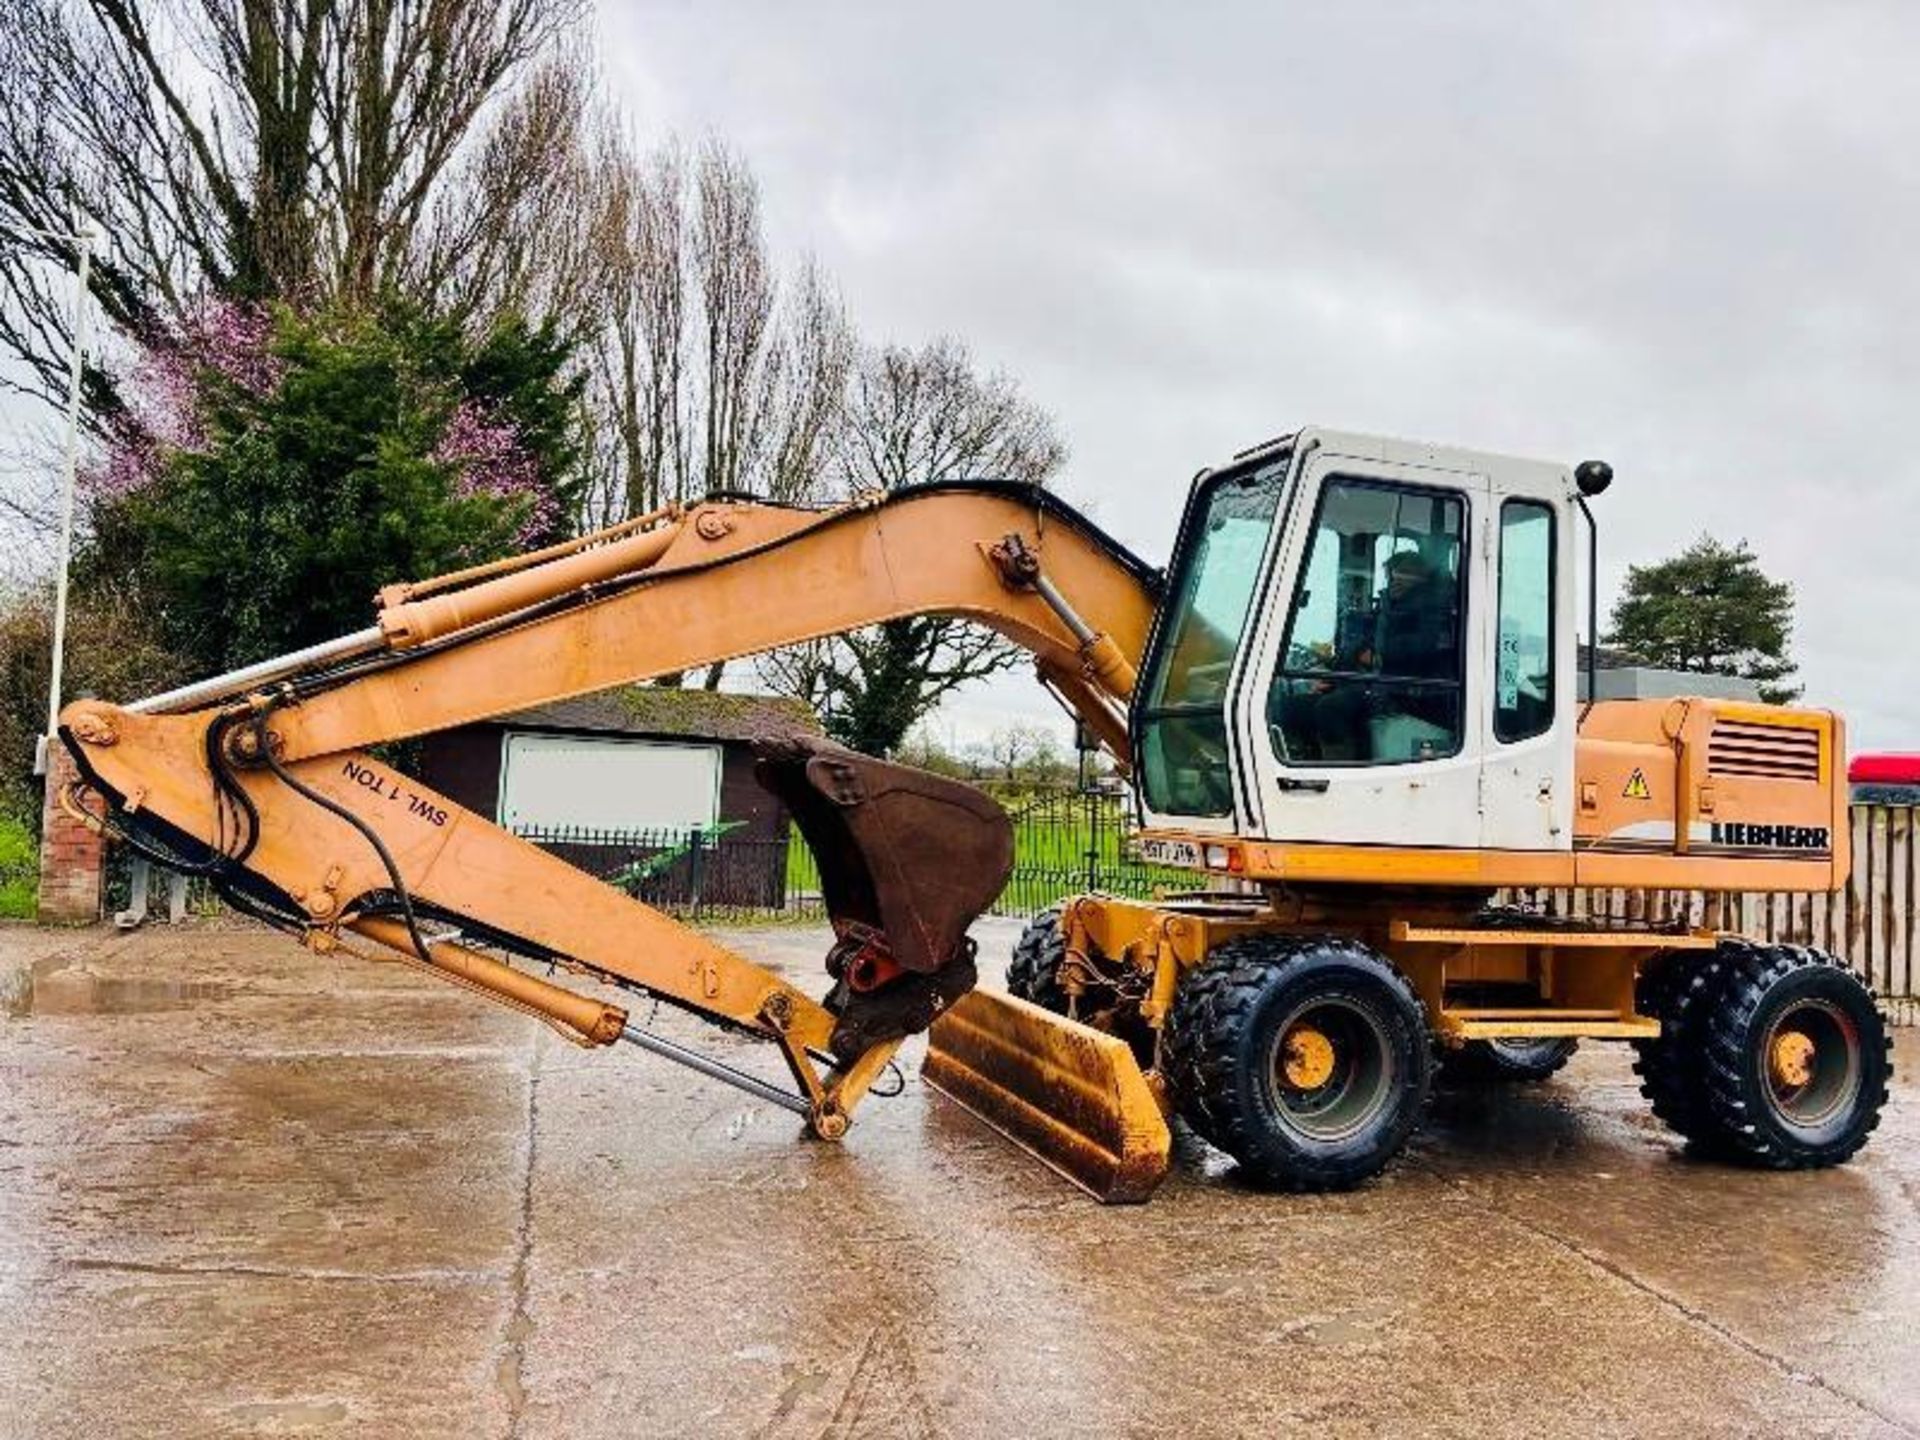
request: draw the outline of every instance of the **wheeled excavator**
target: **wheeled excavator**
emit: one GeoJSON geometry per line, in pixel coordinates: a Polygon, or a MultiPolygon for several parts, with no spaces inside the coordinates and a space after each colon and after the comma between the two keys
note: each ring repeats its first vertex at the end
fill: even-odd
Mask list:
{"type": "Polygon", "coordinates": [[[384,589],[365,631],[128,705],[85,699],[64,708],[60,732],[81,777],[65,802],[162,864],[209,876],[231,903],[310,948],[399,959],[541,1020],[584,1047],[631,1043],[799,1114],[815,1137],[837,1141],[906,1038],[931,1030],[923,1077],[1101,1199],[1143,1200],[1167,1173],[1174,1116],[1267,1187],[1350,1187],[1389,1165],[1417,1126],[1438,1064],[1516,1075],[1549,1072],[1578,1040],[1628,1041],[1655,1114],[1705,1154],[1767,1167],[1819,1167],[1847,1160],[1875,1128],[1891,1076],[1887,1031],[1870,991],[1835,957],[1678,923],[1572,922],[1495,900],[1545,887],[1822,893],[1845,885],[1849,864],[1842,720],[1831,712],[1716,699],[1596,700],[1579,695],[1576,578],[1585,534],[1589,631],[1595,614],[1593,511],[1611,471],[1305,428],[1198,474],[1165,572],[1148,566],[1049,491],[988,481],[908,488],[818,510],[726,496],[660,511],[539,552],[384,589]],[[978,989],[969,929],[1010,873],[1013,829],[999,805],[969,786],[812,740],[767,743],[755,767],[817,854],[833,935],[821,999],[434,792],[373,753],[392,741],[914,614],[958,615],[1029,650],[1040,679],[1099,740],[1131,783],[1140,857],[1193,880],[1159,900],[1075,896],[1034,920],[1015,951],[1007,994],[978,989]],[[662,1001],[763,1043],[783,1061],[786,1084],[637,1023],[640,998],[662,1001]]]}

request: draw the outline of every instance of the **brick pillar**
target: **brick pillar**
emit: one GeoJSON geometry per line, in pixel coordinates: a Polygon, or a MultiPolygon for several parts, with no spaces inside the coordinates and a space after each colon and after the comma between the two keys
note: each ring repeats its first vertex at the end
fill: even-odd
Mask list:
{"type": "Polygon", "coordinates": [[[59,798],[62,788],[79,777],[65,746],[56,740],[49,744],[40,859],[40,875],[37,918],[42,923],[93,923],[100,919],[104,839],[60,807],[59,798]]]}

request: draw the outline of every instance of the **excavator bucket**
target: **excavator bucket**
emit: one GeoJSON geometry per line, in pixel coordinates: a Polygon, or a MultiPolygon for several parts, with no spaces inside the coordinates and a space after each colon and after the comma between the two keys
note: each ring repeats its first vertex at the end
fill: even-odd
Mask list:
{"type": "Polygon", "coordinates": [[[874,1045],[924,1030],[943,1009],[973,987],[976,977],[968,928],[1002,890],[1014,860],[1011,821],[992,798],[958,781],[859,754],[823,740],[796,738],[764,743],[757,748],[756,778],[785,803],[818,863],[822,896],[837,938],[826,963],[837,984],[824,1003],[837,1017],[830,1048],[848,1065],[874,1045]]]}
{"type": "Polygon", "coordinates": [[[785,802],[819,864],[823,897],[837,937],[827,965],[838,983],[826,1002],[837,1018],[832,1051],[847,1064],[873,1044],[933,1027],[925,1079],[1102,1201],[1145,1200],[1169,1168],[1170,1135],[1158,1104],[1129,1047],[1120,1040],[1010,997],[976,991],[969,927],[1000,893],[1013,866],[1012,826],[999,804],[969,785],[860,754],[824,741],[801,738],[762,743],[755,762],[758,781],[785,802]]]}
{"type": "Polygon", "coordinates": [[[934,1023],[922,1075],[926,1081],[1049,1166],[1105,1203],[1144,1202],[1169,1170],[1171,1135],[1157,1099],[1126,1042],[1011,996],[975,990],[954,1004],[934,1023]]]}
{"type": "Polygon", "coordinates": [[[967,929],[998,895],[1012,869],[1012,824],[998,803],[972,786],[910,767],[869,757],[823,740],[797,738],[760,745],[756,759],[756,779],[785,802],[818,862],[825,904],[836,925],[856,923],[884,934],[892,961],[905,971],[930,975],[951,964],[965,947],[967,929]]]}

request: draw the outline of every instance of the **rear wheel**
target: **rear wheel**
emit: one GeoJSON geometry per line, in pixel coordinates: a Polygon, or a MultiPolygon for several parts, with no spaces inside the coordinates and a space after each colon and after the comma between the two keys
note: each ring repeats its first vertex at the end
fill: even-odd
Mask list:
{"type": "Polygon", "coordinates": [[[1432,1057],[1424,1009],[1405,979],[1387,960],[1357,942],[1335,937],[1247,936],[1226,943],[1183,980],[1168,1023],[1164,1051],[1168,1080],[1180,1114],[1200,1136],[1232,1156],[1257,1184],[1292,1190],[1346,1189],[1376,1175],[1399,1153],[1418,1124],[1431,1084],[1432,1057]]]}
{"type": "Polygon", "coordinates": [[[1661,1022],[1661,1034],[1650,1040],[1635,1041],[1634,1069],[1641,1079],[1641,1091],[1658,1120],[1691,1143],[1706,1150],[1717,1150],[1718,1127],[1709,1104],[1706,1087],[1706,1022],[1725,984],[1730,965],[1757,948],[1742,941],[1724,941],[1714,952],[1672,952],[1658,958],[1639,979],[1636,1001],[1639,1012],[1661,1022]]]}
{"type": "Polygon", "coordinates": [[[1579,1047],[1576,1038],[1552,1038],[1547,1039],[1508,1039],[1468,1042],[1457,1049],[1443,1053],[1441,1064],[1444,1077],[1451,1080],[1477,1082],[1538,1082],[1561,1070],[1579,1047]]]}
{"type": "Polygon", "coordinates": [[[1744,948],[1706,1018],[1705,1093],[1722,1149],[1729,1158],[1769,1168],[1819,1168],[1843,1163],[1865,1144],[1887,1099],[1892,1070],[1890,1037],[1868,987],[1834,957],[1804,947],[1744,948]]]}

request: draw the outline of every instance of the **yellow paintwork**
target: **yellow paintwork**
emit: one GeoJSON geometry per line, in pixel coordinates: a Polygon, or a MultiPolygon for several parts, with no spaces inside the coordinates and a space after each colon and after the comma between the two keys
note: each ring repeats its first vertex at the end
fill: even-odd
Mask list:
{"type": "Polygon", "coordinates": [[[1312,1025],[1302,1022],[1290,1028],[1282,1040],[1282,1075],[1287,1085],[1298,1091],[1312,1091],[1325,1084],[1332,1076],[1335,1066],[1335,1053],[1331,1042],[1326,1035],[1312,1025]]]}
{"type": "Polygon", "coordinates": [[[1146,1200],[1167,1172],[1172,1139],[1157,1091],[1149,1084],[1125,1042],[1014,997],[976,990],[956,1002],[932,1027],[922,1078],[1065,1176],[1107,1203],[1146,1200]]]}
{"type": "Polygon", "coordinates": [[[1467,1019],[1444,1012],[1435,1029],[1444,1043],[1462,1043],[1473,1040],[1524,1039],[1605,1039],[1630,1040],[1656,1038],[1660,1032],[1659,1022],[1649,1017],[1636,1017],[1612,1021],[1552,1019],[1494,1021],[1467,1019]]]}
{"type": "Polygon", "coordinates": [[[1800,1031],[1786,1030],[1777,1035],[1769,1048],[1769,1068],[1771,1076],[1777,1087],[1795,1089],[1806,1086],[1813,1079],[1816,1045],[1810,1037],[1800,1031]]]}

